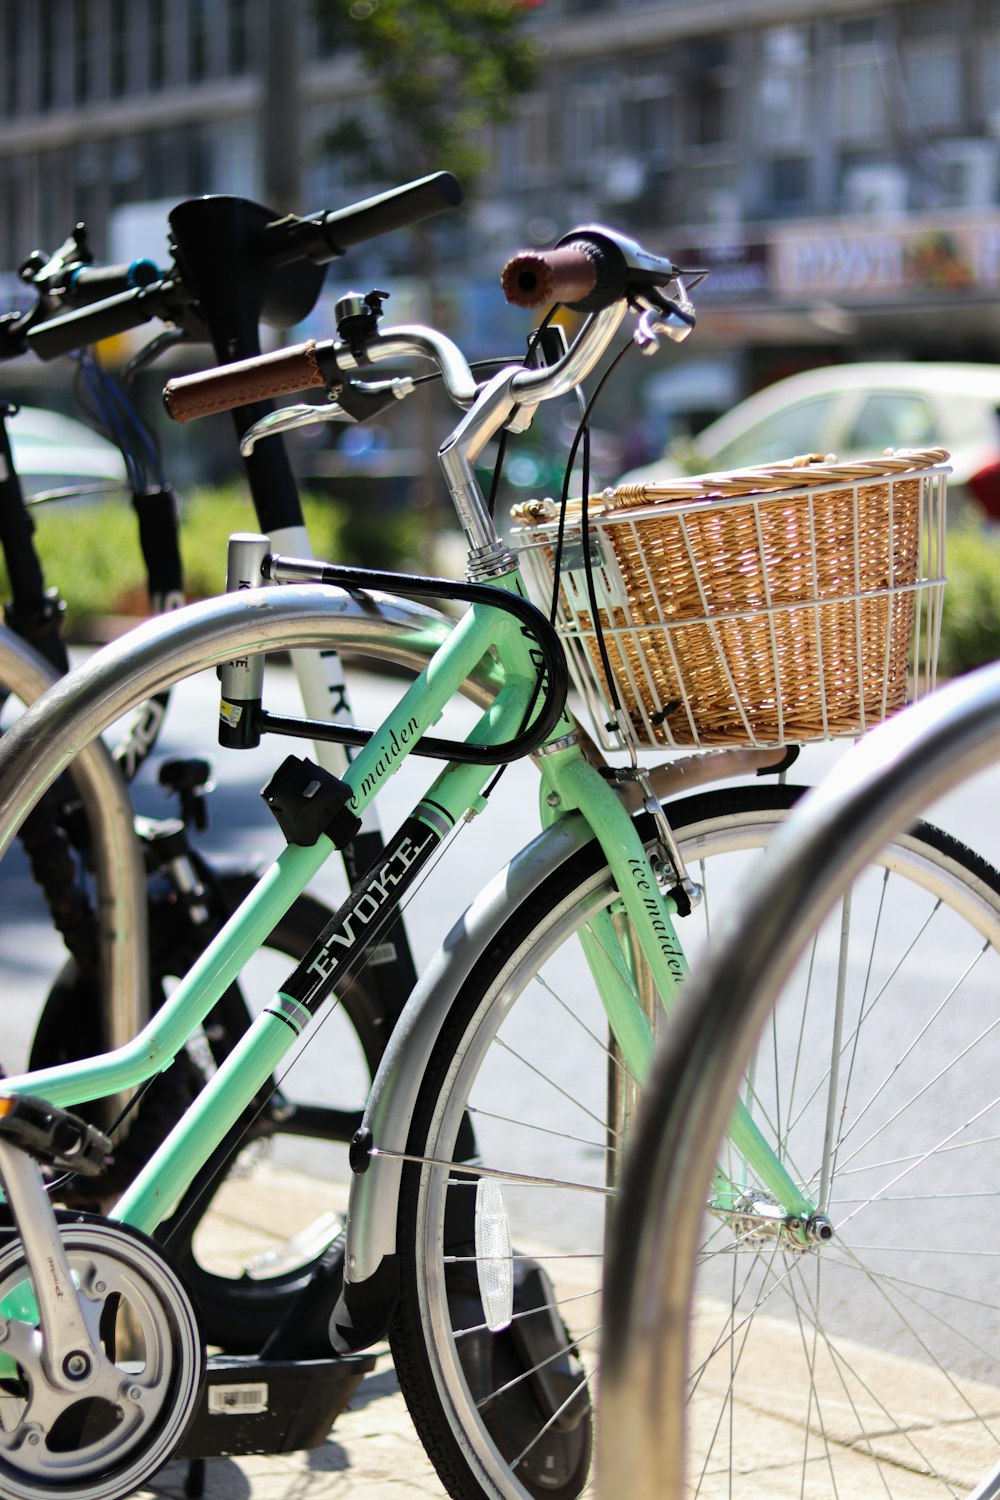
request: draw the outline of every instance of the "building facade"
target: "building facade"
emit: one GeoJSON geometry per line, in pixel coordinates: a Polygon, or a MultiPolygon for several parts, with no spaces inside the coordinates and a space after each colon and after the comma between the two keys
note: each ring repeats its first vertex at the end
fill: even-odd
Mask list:
{"type": "MultiPolygon", "coordinates": [[[[543,0],[525,14],[543,49],[537,82],[508,123],[482,137],[489,167],[461,225],[444,243],[473,294],[478,321],[496,268],[518,243],[545,242],[580,221],[613,222],[680,261],[708,266],[712,273],[700,294],[700,348],[741,353],[743,387],[819,359],[868,353],[992,359],[1000,324],[1000,0],[543,0]]],[[[116,257],[140,208],[206,192],[234,193],[306,211],[347,201],[367,188],[321,144],[335,123],[371,107],[365,78],[314,18],[305,0],[0,0],[0,272],[11,273],[31,248],[56,246],[78,219],[86,220],[98,255],[116,257]]],[[[371,250],[372,265],[405,270],[404,250],[371,250]]]]}

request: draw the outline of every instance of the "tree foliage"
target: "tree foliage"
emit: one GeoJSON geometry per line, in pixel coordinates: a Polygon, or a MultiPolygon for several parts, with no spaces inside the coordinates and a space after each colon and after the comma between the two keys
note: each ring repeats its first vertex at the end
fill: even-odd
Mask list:
{"type": "Polygon", "coordinates": [[[523,24],[531,0],[313,0],[315,12],[330,44],[355,54],[371,82],[375,108],[344,119],[326,138],[326,146],[355,160],[360,177],[398,183],[436,169],[452,169],[468,190],[484,165],[481,144],[484,128],[508,118],[513,97],[529,88],[537,73],[540,51],[523,24]]]}

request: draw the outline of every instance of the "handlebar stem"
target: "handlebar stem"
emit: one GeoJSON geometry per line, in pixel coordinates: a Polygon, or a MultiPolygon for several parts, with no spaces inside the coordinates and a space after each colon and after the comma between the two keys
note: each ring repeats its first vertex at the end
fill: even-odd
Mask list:
{"type": "Polygon", "coordinates": [[[621,298],[597,313],[591,315],[565,355],[556,364],[535,369],[520,368],[512,383],[512,393],[517,405],[534,405],[569,393],[590,373],[603,354],[628,311],[628,302],[621,298]]]}
{"type": "Polygon", "coordinates": [[[483,388],[473,408],[469,410],[438,451],[438,457],[455,509],[472,551],[478,560],[477,573],[483,577],[492,570],[494,563],[502,570],[506,566],[498,548],[497,532],[474,471],[474,462],[488,441],[509,419],[517,407],[511,388],[517,365],[500,370],[483,388]]]}
{"type": "Polygon", "coordinates": [[[474,462],[488,441],[509,421],[518,408],[533,408],[543,401],[571,392],[595,367],[626,314],[628,305],[624,298],[590,317],[565,355],[556,364],[533,371],[515,365],[502,370],[482,388],[473,406],[440,448],[438,456],[457,514],[476,560],[477,573],[482,576],[505,567],[506,550],[499,546],[495,526],[474,473],[474,462]]]}

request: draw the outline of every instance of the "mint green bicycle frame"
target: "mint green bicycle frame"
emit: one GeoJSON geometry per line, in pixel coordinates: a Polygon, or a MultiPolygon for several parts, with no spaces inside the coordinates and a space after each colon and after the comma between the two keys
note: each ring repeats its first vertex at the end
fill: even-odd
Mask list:
{"type": "MultiPolygon", "coordinates": [[[[62,1107],[138,1087],[172,1060],[274,926],[334,850],[331,840],[322,834],[313,846],[288,845],[147,1027],[130,1044],[98,1057],[5,1080],[6,1092],[37,1094],[62,1107]]],[[[537,671],[521,626],[506,613],[474,603],[345,773],[354,812],[360,814],[488,653],[494,651],[503,671],[503,687],[467,738],[477,745],[500,743],[520,730],[535,691],[537,671]]],[[[581,812],[603,849],[657,992],[667,1010],[688,969],[673,923],[677,903],[662,892],[634,823],[612,788],[584,757],[565,711],[541,758],[542,802],[547,823],[573,812],[581,812]]],[[[278,993],[115,1207],[111,1217],[150,1233],[157,1227],[290,1048],[311,1016],[296,1000],[278,993]]],[[[630,1073],[642,1082],[652,1055],[652,1031],[636,1000],[630,974],[637,955],[623,952],[610,912],[582,938],[612,1030],[630,1073]]],[[[448,763],[411,816],[439,835],[442,811],[454,824],[478,804],[491,770],[479,765],[448,763]]],[[[730,1128],[733,1142],[789,1214],[807,1218],[815,1207],[804,1199],[741,1104],[730,1128]]],[[[499,587],[524,593],[517,568],[496,581],[499,587]]]]}

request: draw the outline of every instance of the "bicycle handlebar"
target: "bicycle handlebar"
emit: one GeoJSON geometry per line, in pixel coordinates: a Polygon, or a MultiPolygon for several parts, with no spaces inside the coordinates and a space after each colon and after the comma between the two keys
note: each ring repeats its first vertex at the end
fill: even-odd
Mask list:
{"type": "Polygon", "coordinates": [[[573,231],[548,250],[522,250],[508,261],[502,273],[502,287],[509,303],[525,308],[536,308],[553,301],[563,302],[577,311],[597,312],[628,296],[648,297],[661,287],[686,274],[667,259],[644,249],[639,243],[605,226],[591,225],[573,231]]]}
{"type": "Polygon", "coordinates": [[[280,266],[305,258],[321,265],[339,257],[358,244],[419,223],[461,203],[462,191],[457,178],[449,172],[436,172],[340,210],[328,211],[303,218],[292,216],[272,222],[265,232],[264,258],[269,266],[280,266]]]}
{"type": "Polygon", "coordinates": [[[290,394],[314,387],[322,387],[328,384],[316,354],[319,346],[314,339],[301,344],[201,372],[168,380],[162,396],[168,413],[178,423],[252,404],[276,395],[290,394]]]}
{"type": "Polygon", "coordinates": [[[27,348],[45,362],[60,356],[138,327],[156,317],[174,322],[193,301],[177,278],[167,278],[105,297],[59,315],[30,329],[27,334],[27,348]]]}
{"type": "MultiPolygon", "coordinates": [[[[693,315],[665,296],[661,289],[682,275],[670,261],[647,252],[635,242],[608,229],[593,227],[576,231],[552,251],[522,251],[505,265],[500,281],[509,300],[521,306],[574,296],[573,306],[596,314],[579,334],[566,354],[554,366],[516,373],[510,391],[517,405],[550,398],[577,383],[591,368],[594,350],[609,337],[606,321],[616,307],[621,316],[628,300],[682,326],[670,336],[683,336],[694,321],[693,315]]],[[[453,342],[430,328],[412,327],[377,331],[374,320],[361,352],[355,342],[313,341],[168,381],[163,393],[168,415],[179,422],[252,404],[256,401],[337,383],[346,388],[347,372],[365,362],[416,355],[435,361],[456,404],[469,407],[479,394],[465,357],[453,342]]]]}
{"type": "MultiPolygon", "coordinates": [[[[321,266],[343,255],[350,248],[370,239],[419,223],[462,202],[461,186],[453,174],[440,171],[339,210],[326,211],[304,218],[292,215],[270,221],[244,250],[249,266],[233,266],[234,276],[250,271],[261,274],[307,260],[321,266]]],[[[38,323],[26,332],[27,347],[45,361],[139,326],[155,317],[184,326],[185,318],[191,318],[198,293],[187,286],[177,267],[163,279],[153,266],[156,279],[148,279],[137,268],[153,264],[138,261],[129,267],[82,268],[70,284],[93,288],[98,299],[38,323]]],[[[74,301],[71,288],[64,300],[74,301]]]]}
{"type": "Polygon", "coordinates": [[[593,256],[584,245],[579,244],[547,251],[521,251],[507,262],[501,273],[501,286],[508,303],[526,309],[533,309],[555,302],[561,302],[572,305],[587,297],[594,290],[597,274],[593,256]]]}
{"type": "Polygon", "coordinates": [[[141,258],[128,263],[95,266],[82,264],[68,269],[65,287],[61,294],[61,300],[76,306],[93,303],[115,295],[137,290],[162,280],[164,273],[152,260],[141,258]]]}

